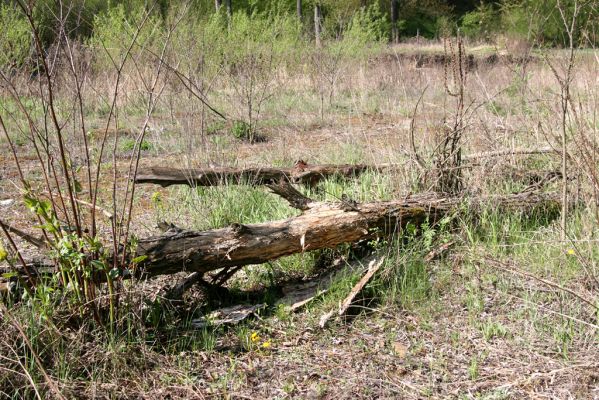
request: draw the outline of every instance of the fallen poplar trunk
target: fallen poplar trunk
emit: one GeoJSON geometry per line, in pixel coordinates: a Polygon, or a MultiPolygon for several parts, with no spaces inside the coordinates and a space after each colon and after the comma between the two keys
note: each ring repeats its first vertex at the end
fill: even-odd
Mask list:
{"type": "MultiPolygon", "coordinates": [[[[341,176],[347,178],[354,178],[367,171],[375,171],[379,172],[401,168],[402,164],[384,164],[376,165],[354,164],[346,164],[336,165],[332,164],[310,165],[299,159],[292,168],[257,167],[241,168],[226,167],[198,168],[183,169],[164,167],[152,167],[140,170],[135,179],[136,184],[157,184],[164,187],[175,185],[202,186],[212,186],[238,184],[247,184],[255,186],[273,184],[283,181],[287,182],[312,186],[325,178],[333,176],[341,176]]],[[[470,161],[505,156],[545,154],[557,153],[555,149],[547,147],[536,149],[509,149],[470,154],[463,156],[463,161],[470,161]]]]}
{"type": "MultiPolygon", "coordinates": [[[[273,191],[288,200],[292,206],[303,211],[300,215],[283,220],[247,225],[235,224],[229,227],[199,232],[185,231],[138,240],[137,255],[145,258],[139,265],[136,273],[148,276],[171,274],[183,271],[205,273],[216,269],[263,263],[289,255],[326,248],[333,248],[344,243],[350,243],[390,234],[411,223],[417,226],[426,220],[433,223],[463,203],[463,199],[450,198],[431,195],[418,195],[399,200],[358,204],[347,202],[333,203],[315,202],[303,196],[288,184],[270,185],[273,191]]],[[[479,208],[483,204],[489,204],[495,208],[523,210],[539,207],[560,208],[557,195],[541,195],[534,192],[498,197],[478,197],[470,200],[471,208],[479,208]]]]}
{"type": "MultiPolygon", "coordinates": [[[[475,212],[484,207],[505,210],[529,212],[536,209],[560,211],[559,195],[530,192],[501,196],[481,196],[468,199],[445,197],[433,194],[415,195],[399,200],[358,204],[350,201],[334,203],[315,202],[304,196],[286,182],[269,186],[274,192],[287,200],[294,207],[303,211],[300,215],[283,220],[246,225],[234,224],[230,227],[205,231],[186,231],[172,230],[163,235],[139,240],[135,256],[142,258],[132,275],[149,277],[182,272],[197,272],[200,277],[207,272],[224,268],[230,268],[263,263],[289,255],[327,248],[333,248],[344,243],[353,243],[394,233],[411,223],[417,226],[426,221],[433,223],[464,204],[469,204],[468,212],[475,212]]],[[[52,266],[42,262],[37,274],[47,269],[52,271],[52,266]]]]}
{"type": "Polygon", "coordinates": [[[391,167],[391,165],[372,166],[360,164],[330,165],[309,165],[302,161],[298,161],[292,168],[257,167],[245,168],[218,167],[199,169],[183,169],[159,167],[155,167],[140,170],[134,181],[139,184],[153,183],[165,187],[173,185],[208,186],[235,184],[264,185],[277,183],[282,181],[312,186],[324,178],[332,176],[355,177],[366,171],[379,171],[391,167]]]}

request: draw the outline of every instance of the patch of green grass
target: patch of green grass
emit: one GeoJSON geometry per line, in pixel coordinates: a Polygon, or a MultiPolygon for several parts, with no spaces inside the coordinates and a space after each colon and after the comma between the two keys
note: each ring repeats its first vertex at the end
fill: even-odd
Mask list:
{"type": "Polygon", "coordinates": [[[238,120],[233,122],[230,131],[231,135],[236,138],[242,140],[250,140],[252,137],[252,130],[249,124],[244,121],[238,120]]]}
{"type": "Polygon", "coordinates": [[[479,360],[477,356],[476,355],[472,357],[471,358],[470,363],[468,367],[468,374],[471,380],[476,380],[479,376],[479,360]]]}
{"type": "MultiPolygon", "coordinates": [[[[125,139],[121,142],[121,150],[125,152],[134,150],[136,145],[136,140],[129,138],[125,139]]],[[[149,151],[153,149],[154,147],[151,142],[144,140],[140,143],[140,147],[141,151],[149,151]]]]}
{"type": "Polygon", "coordinates": [[[480,328],[486,341],[490,341],[494,338],[500,337],[506,337],[508,334],[508,330],[504,325],[499,322],[493,321],[486,321],[481,323],[480,328]]]}

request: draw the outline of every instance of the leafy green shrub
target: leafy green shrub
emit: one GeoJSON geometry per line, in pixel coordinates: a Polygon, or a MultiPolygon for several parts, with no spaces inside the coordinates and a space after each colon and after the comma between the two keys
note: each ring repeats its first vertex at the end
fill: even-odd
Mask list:
{"type": "Polygon", "coordinates": [[[31,37],[28,22],[16,8],[16,6],[8,4],[2,4],[0,7],[0,67],[4,70],[11,68],[17,68],[24,64],[30,52],[31,37]]]}
{"type": "Polygon", "coordinates": [[[467,13],[462,17],[461,28],[463,34],[472,38],[489,40],[494,33],[499,29],[499,16],[497,10],[495,10],[491,4],[480,4],[475,11],[467,13]]]}
{"type": "MultiPolygon", "coordinates": [[[[136,46],[133,47],[133,51],[139,51],[139,49],[152,49],[159,41],[163,34],[162,21],[158,16],[150,15],[144,23],[146,10],[142,6],[128,15],[123,4],[119,4],[95,16],[93,24],[93,35],[88,42],[90,46],[98,50],[96,61],[99,67],[103,67],[112,65],[111,59],[118,63],[124,56],[139,27],[143,24],[136,39],[136,46]]],[[[159,49],[154,52],[159,54],[159,49]]]]}
{"type": "MultiPolygon", "coordinates": [[[[500,4],[502,31],[509,37],[514,37],[526,40],[529,42],[552,46],[559,45],[567,45],[568,39],[559,9],[561,7],[567,20],[570,21],[574,12],[574,1],[561,1],[558,8],[557,0],[540,1],[536,0],[524,0],[519,2],[507,1],[500,4]]],[[[582,7],[578,4],[580,9],[577,20],[577,28],[574,33],[574,43],[586,42],[585,33],[596,32],[599,19],[597,13],[597,9],[592,7],[582,7]]],[[[587,38],[592,42],[597,38],[591,34],[587,38]]]]}
{"type": "MultiPolygon", "coordinates": [[[[127,139],[122,143],[121,147],[122,151],[130,151],[134,150],[136,142],[134,139],[127,139]]],[[[153,149],[153,147],[152,143],[145,140],[143,140],[140,145],[140,149],[143,151],[148,151],[153,149]]]]}
{"type": "Polygon", "coordinates": [[[353,17],[343,35],[343,40],[339,43],[342,47],[342,51],[347,55],[353,55],[355,56],[366,55],[370,52],[374,52],[389,38],[390,24],[387,19],[387,15],[382,13],[378,4],[378,2],[369,7],[359,10],[353,17]]]}

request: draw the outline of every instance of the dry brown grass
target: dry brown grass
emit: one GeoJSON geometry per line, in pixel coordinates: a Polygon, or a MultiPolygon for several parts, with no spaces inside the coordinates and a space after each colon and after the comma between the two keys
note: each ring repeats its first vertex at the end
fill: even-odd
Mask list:
{"type": "MultiPolygon", "coordinates": [[[[500,255],[513,257],[544,276],[560,279],[574,289],[597,293],[598,288],[590,287],[581,268],[563,255],[571,242],[552,242],[556,237],[556,226],[538,226],[540,233],[529,233],[526,226],[511,229],[501,225],[507,242],[498,246],[469,242],[467,232],[454,232],[462,244],[449,257],[426,266],[431,286],[428,300],[367,306],[365,313],[321,332],[315,328],[319,307],[283,318],[271,315],[240,330],[217,331],[213,350],[179,343],[198,340],[197,333],[188,332],[179,318],[169,332],[156,332],[155,342],[107,345],[102,338],[90,338],[84,331],[68,330],[52,333],[71,343],[62,364],[81,371],[82,380],[62,379],[59,369],[49,371],[69,398],[409,398],[488,398],[598,398],[599,394],[597,319],[571,298],[531,280],[499,272],[479,262],[476,254],[512,245],[500,255]],[[273,343],[270,349],[243,349],[240,337],[255,330],[273,343]],[[513,239],[521,236],[542,242],[535,245],[513,239]],[[516,246],[530,246],[529,252],[518,251],[516,246]]],[[[147,139],[154,147],[143,156],[141,165],[197,166],[202,165],[289,165],[300,158],[310,163],[344,162],[403,163],[389,190],[402,196],[417,186],[419,172],[412,159],[409,138],[411,115],[418,96],[428,87],[415,121],[417,150],[431,166],[436,132],[442,129],[452,108],[443,90],[444,73],[441,67],[416,68],[411,60],[384,56],[368,63],[343,61],[330,104],[320,114],[317,81],[307,64],[280,69],[272,82],[276,90],[261,114],[258,130],[268,138],[267,142],[252,144],[234,139],[224,128],[210,132],[219,121],[168,77],[158,113],[151,119],[147,139]]],[[[550,69],[535,59],[525,66],[512,64],[481,65],[470,71],[466,89],[466,127],[463,138],[464,153],[512,148],[558,146],[558,94],[550,69]]],[[[572,88],[575,97],[572,137],[584,133],[590,147],[597,146],[596,119],[599,73],[597,61],[582,52],[572,88]]],[[[496,173],[504,167],[556,169],[560,161],[550,156],[513,157],[484,160],[466,172],[466,188],[473,192],[493,193],[520,189],[517,184],[496,173]]],[[[187,190],[139,187],[132,229],[140,236],[157,233],[153,225],[158,217],[152,198],[157,191],[174,207],[165,216],[174,221],[188,221],[193,210],[184,200],[187,190]]],[[[136,129],[141,118],[134,108],[143,86],[135,74],[127,72],[122,91],[123,128],[136,129]]],[[[583,176],[576,189],[588,205],[596,199],[588,159],[580,157],[579,141],[571,140],[572,163],[583,176]]],[[[0,199],[19,197],[15,169],[6,155],[6,144],[0,141],[0,199]]],[[[235,105],[227,101],[231,88],[224,77],[216,77],[208,97],[226,115],[235,115],[235,105]]],[[[101,98],[109,98],[111,76],[99,72],[90,80],[87,95],[94,109],[101,108],[101,98]]],[[[25,229],[34,223],[20,203],[0,209],[4,218],[25,229]]],[[[595,240],[596,223],[583,212],[575,227],[579,239],[595,240]]],[[[136,300],[153,297],[164,280],[134,286],[136,300]]],[[[19,147],[27,176],[34,177],[38,172],[30,159],[31,149],[25,144],[19,147]]],[[[20,343],[6,330],[0,349],[19,349],[20,343]]],[[[583,259],[596,266],[597,254],[590,245],[582,250],[583,259]]],[[[10,364],[16,385],[27,385],[11,360],[10,364]]],[[[190,312],[202,303],[192,296],[185,305],[190,312]]],[[[119,150],[119,163],[128,164],[128,153],[119,150]]],[[[69,97],[66,88],[58,96],[69,97]]],[[[108,203],[108,191],[100,196],[108,203]]]]}

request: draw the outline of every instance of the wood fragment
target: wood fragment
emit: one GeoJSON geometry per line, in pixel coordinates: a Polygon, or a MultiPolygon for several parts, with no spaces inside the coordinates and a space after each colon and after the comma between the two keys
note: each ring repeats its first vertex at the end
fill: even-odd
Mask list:
{"type": "Polygon", "coordinates": [[[298,311],[317,297],[327,292],[332,283],[337,280],[340,276],[349,272],[356,272],[363,273],[366,269],[364,262],[368,264],[370,260],[375,259],[380,256],[377,254],[368,257],[364,260],[357,260],[349,262],[342,258],[335,259],[324,273],[314,278],[305,281],[293,283],[285,285],[282,289],[284,296],[277,303],[277,305],[283,305],[287,307],[289,311],[294,312],[298,311]]]}
{"type": "MultiPolygon", "coordinates": [[[[212,186],[245,184],[255,186],[273,184],[283,181],[291,183],[313,186],[328,177],[339,176],[346,178],[355,178],[367,171],[382,172],[396,170],[405,166],[398,163],[385,163],[376,165],[358,164],[308,164],[300,159],[293,167],[248,167],[244,168],[226,167],[191,168],[185,169],[155,166],[141,169],[135,178],[135,184],[155,184],[165,187],[176,185],[199,186],[212,186]]],[[[549,147],[543,147],[534,149],[524,148],[506,149],[475,153],[462,156],[463,161],[471,161],[506,156],[515,156],[541,154],[557,154],[559,150],[549,147]]],[[[416,161],[419,167],[423,169],[424,163],[421,157],[416,154],[416,161]]],[[[412,142],[412,152],[416,151],[412,142]]]]}
{"type": "Polygon", "coordinates": [[[235,325],[251,316],[256,314],[259,310],[265,308],[267,304],[258,304],[254,305],[237,305],[219,309],[209,314],[208,316],[192,320],[191,325],[197,329],[205,328],[210,326],[214,327],[222,325],[235,325]]]}
{"type": "MultiPolygon", "coordinates": [[[[368,269],[366,273],[352,289],[341,304],[337,313],[339,316],[343,316],[348,310],[358,294],[360,293],[365,286],[372,278],[384,263],[385,257],[381,257],[378,261],[374,260],[370,261],[368,269]]],[[[333,310],[322,316],[319,322],[319,327],[324,328],[335,313],[333,310]]]]}
{"type": "Polygon", "coordinates": [[[338,315],[340,316],[344,315],[354,300],[357,295],[361,292],[364,287],[372,278],[381,267],[386,257],[382,257],[379,261],[375,263],[375,260],[372,260],[369,265],[368,271],[352,289],[349,294],[344,300],[341,305],[339,309],[338,315]]]}
{"type": "Polygon", "coordinates": [[[444,243],[437,247],[438,248],[433,249],[424,257],[424,261],[426,262],[430,262],[442,256],[453,246],[455,245],[455,241],[450,241],[445,243],[444,243]]]}
{"type": "Polygon", "coordinates": [[[36,237],[15,227],[10,225],[5,222],[0,220],[0,222],[5,226],[9,233],[14,234],[29,243],[40,249],[44,249],[48,247],[42,237],[36,237]]]}

